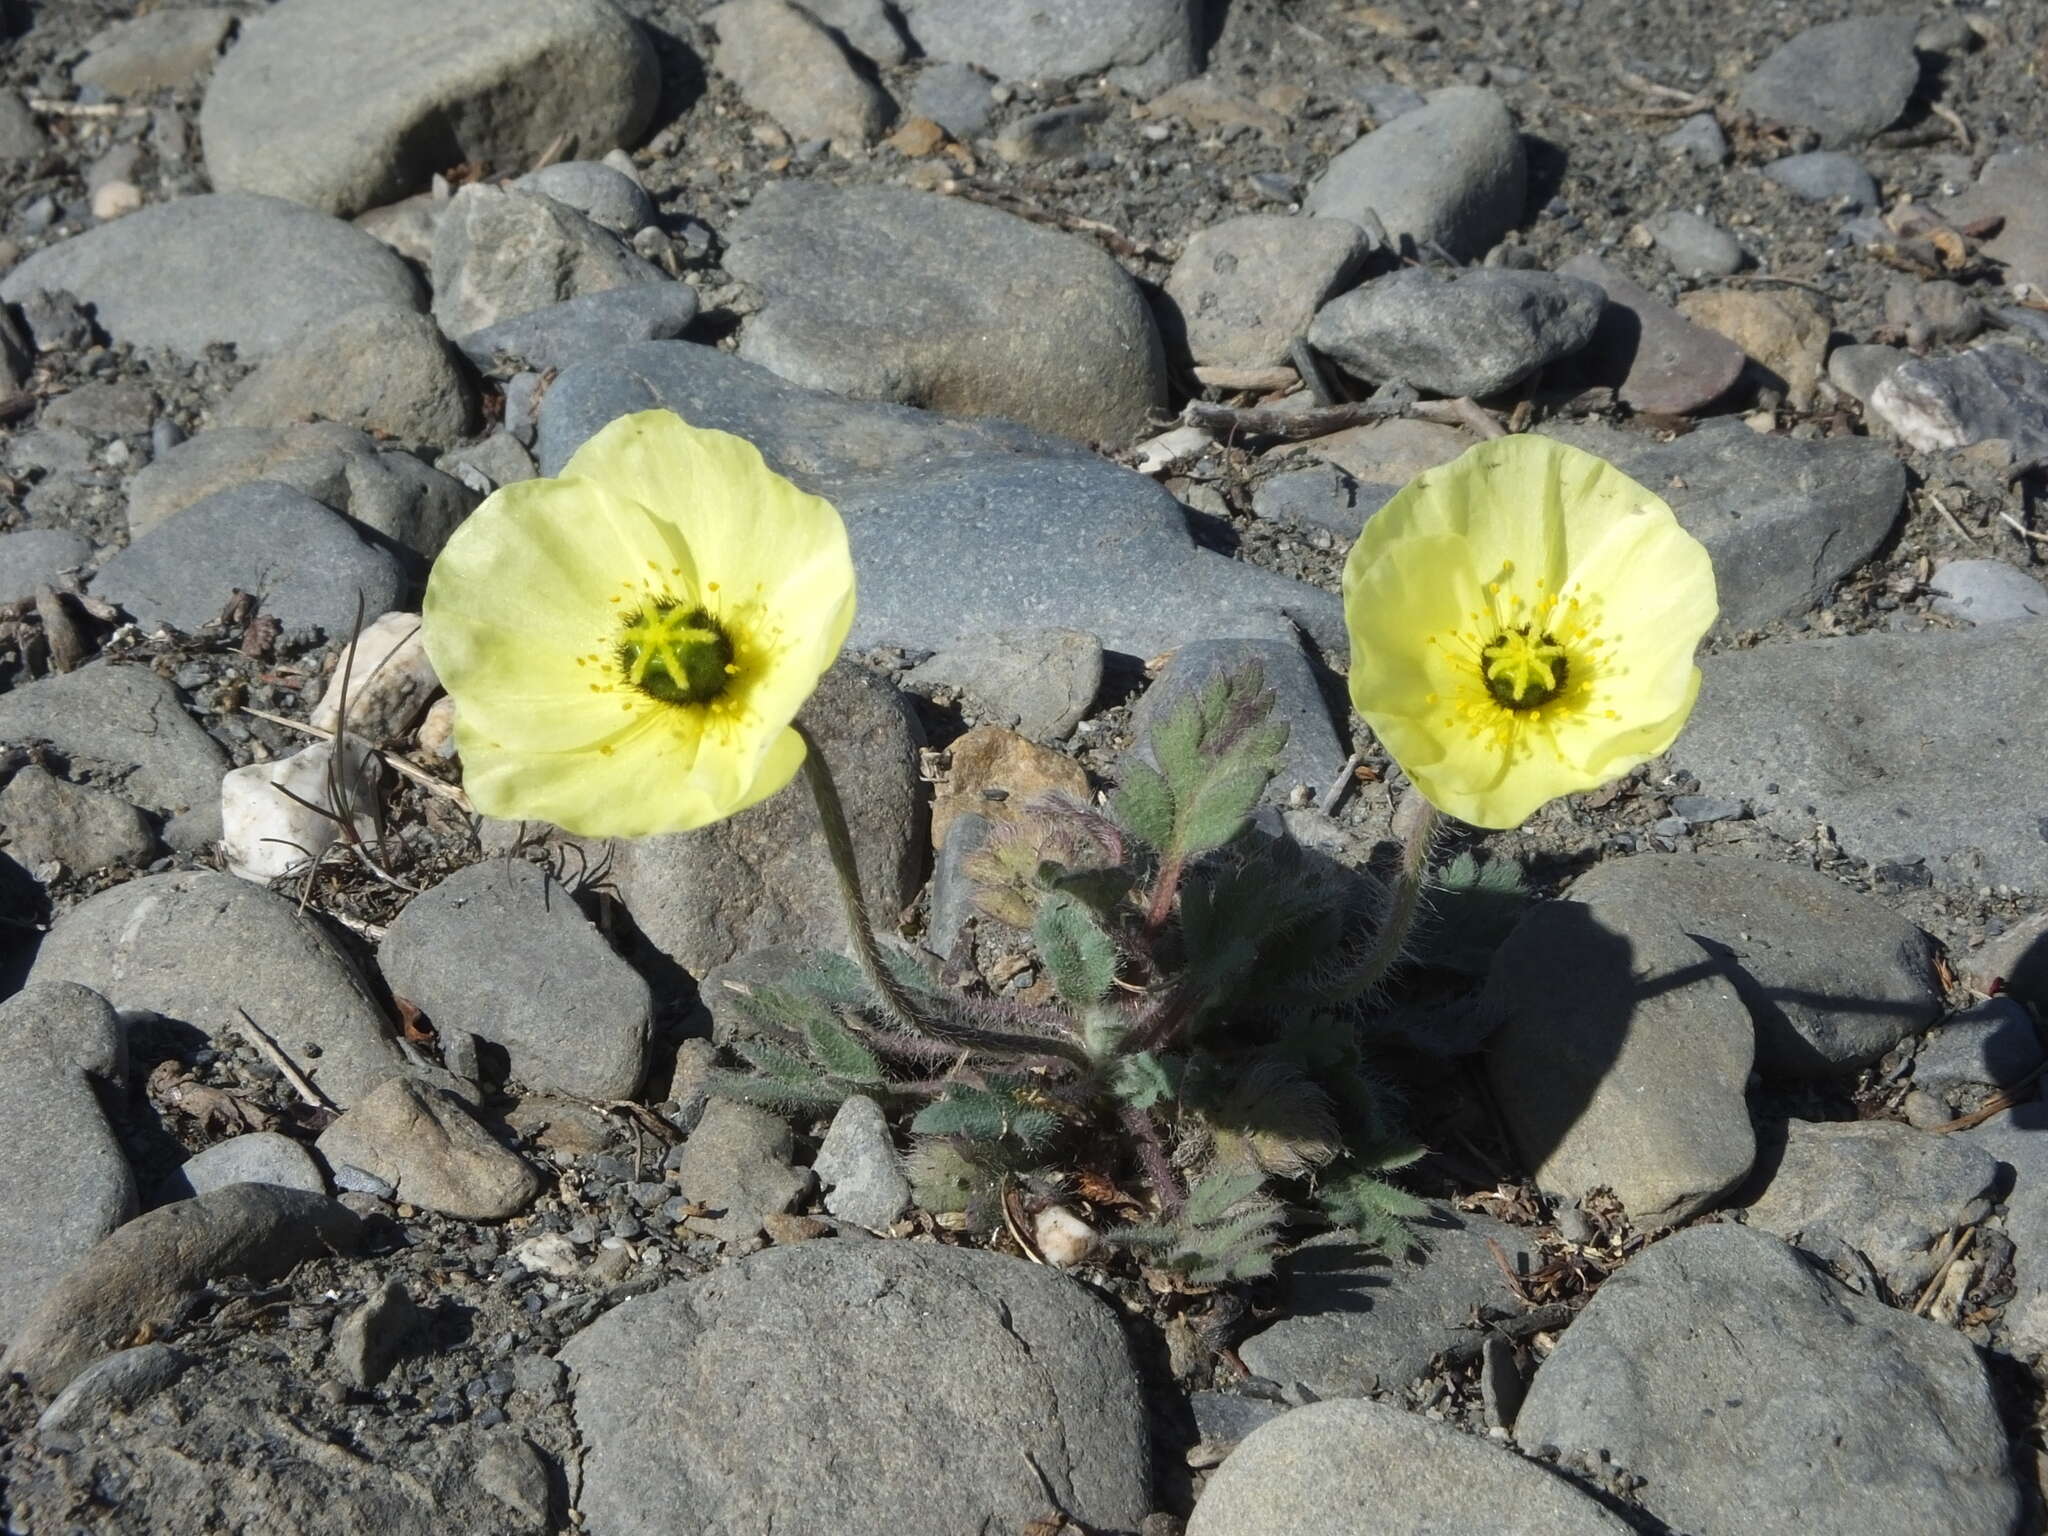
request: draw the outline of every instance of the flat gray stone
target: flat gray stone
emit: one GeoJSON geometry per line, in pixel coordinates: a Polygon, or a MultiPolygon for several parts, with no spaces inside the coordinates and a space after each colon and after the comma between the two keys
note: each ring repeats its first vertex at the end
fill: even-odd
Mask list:
{"type": "Polygon", "coordinates": [[[1199,365],[1258,367],[1286,362],[1290,343],[1306,335],[1318,308],[1354,280],[1371,248],[1363,230],[1343,219],[1251,214],[1225,220],[1191,235],[1165,283],[1170,345],[1199,365]]]}
{"type": "Polygon", "coordinates": [[[1609,860],[1573,882],[1568,894],[1625,934],[1634,913],[1653,913],[1677,926],[1720,966],[1750,1011],[1757,1031],[1756,1066],[1768,1076],[1819,1077],[1842,1074],[1875,1062],[1896,1044],[1934,1021],[1942,1013],[1942,988],[1936,974],[1934,939],[1874,897],[1858,894],[1819,872],[1740,855],[1672,854],[1609,860]]]}
{"type": "Polygon", "coordinates": [[[164,623],[189,632],[217,619],[236,587],[257,597],[262,609],[288,626],[318,626],[332,636],[350,634],[358,613],[374,615],[399,607],[408,583],[394,556],[362,538],[349,521],[305,494],[276,482],[258,481],[216,493],[177,512],[108,560],[92,581],[93,596],[121,605],[146,631],[164,623]]]}
{"type": "Polygon", "coordinates": [[[71,67],[71,77],[77,85],[94,87],[114,98],[142,96],[157,90],[183,88],[211,67],[236,20],[235,13],[222,7],[167,7],[109,25],[88,40],[86,56],[71,67]]]}
{"type": "Polygon", "coordinates": [[[1898,331],[1908,349],[1921,354],[1933,346],[1964,344],[1982,332],[1988,322],[1986,309],[1973,288],[1945,279],[1922,281],[1903,276],[1892,278],[1885,291],[1885,323],[1898,331]]]}
{"type": "Polygon", "coordinates": [[[1288,1264],[1286,1316],[1243,1342],[1239,1352],[1251,1371],[1289,1388],[1302,1384],[1318,1397],[1358,1397],[1399,1390],[1427,1371],[1433,1358],[1448,1352],[1477,1353],[1482,1336],[1473,1319],[1480,1308],[1505,1317],[1525,1310],[1493,1256],[1489,1242],[1497,1243],[1518,1272],[1528,1273],[1545,1262],[1538,1246],[1522,1231],[1486,1216],[1440,1210],[1417,1233],[1421,1252],[1392,1257],[1338,1236],[1317,1239],[1296,1252],[1288,1264]]]}
{"type": "Polygon", "coordinates": [[[1971,1343],[1956,1330],[1855,1295],[1812,1269],[1776,1237],[1736,1226],[1709,1226],[1677,1233],[1636,1256],[1604,1284],[1536,1374],[1515,1426],[1520,1443],[1610,1455],[1616,1465],[1644,1481],[1635,1496],[1658,1519],[1699,1536],[1734,1536],[1776,1528],[1796,1508],[1800,1530],[1822,1536],[1918,1536],[1933,1529],[1962,1536],[2007,1536],[2021,1528],[2022,1501],[1988,1377],[1971,1343]]]}
{"type": "Polygon", "coordinates": [[[0,1265],[8,1279],[0,1289],[0,1340],[10,1339],[59,1280],[103,1237],[134,1215],[138,1205],[135,1182],[120,1145],[101,1110],[96,1084],[115,1094],[124,1091],[127,1066],[126,1038],[117,1015],[104,999],[82,987],[60,984],[32,985],[0,1004],[0,1113],[9,1129],[0,1149],[0,1265]]]}
{"type": "Polygon", "coordinates": [[[1995,1093],[2017,1086],[2043,1062],[2044,1048],[2027,1007],[2016,997],[2000,994],[1955,1013],[1923,1041],[1914,1057],[1906,1110],[1910,1123],[1931,1128],[1977,1110],[1995,1093]]]}
{"type": "Polygon", "coordinates": [[[395,1075],[362,1096],[321,1133],[316,1144],[322,1157],[338,1172],[344,1165],[369,1173],[390,1187],[394,1198],[462,1220],[489,1221],[510,1217],[526,1207],[544,1188],[543,1176],[520,1156],[502,1147],[451,1092],[395,1075]]]}
{"type": "Polygon", "coordinates": [[[1887,345],[1852,344],[1834,348],[1828,355],[1827,372],[1830,383],[1860,402],[1867,404],[1885,379],[1911,356],[1904,349],[1887,345]]]}
{"type": "Polygon", "coordinates": [[[0,91],[0,162],[16,162],[33,159],[48,150],[48,140],[30,109],[15,90],[0,91]]]}
{"type": "Polygon", "coordinates": [[[1110,117],[1109,103],[1096,100],[1074,103],[1031,114],[1006,125],[993,141],[997,155],[1012,164],[1028,164],[1083,153],[1093,141],[1095,127],[1110,117]]]}
{"type": "Polygon", "coordinates": [[[18,532],[0,532],[0,602],[15,602],[35,596],[37,588],[54,583],[61,571],[75,571],[92,557],[92,541],[68,528],[24,528],[18,532]]]}
{"type": "Polygon", "coordinates": [[[173,1171],[154,1194],[157,1203],[189,1198],[237,1183],[271,1184],[321,1195],[327,1192],[326,1178],[310,1152],[300,1142],[276,1132],[260,1131],[233,1136],[203,1149],[173,1171]]]}
{"type": "Polygon", "coordinates": [[[131,1412],[154,1394],[173,1383],[192,1362],[191,1357],[164,1343],[151,1343],[111,1353],[85,1369],[62,1390],[37,1419],[36,1428],[42,1432],[82,1429],[99,1415],[115,1411],[131,1412]]]}
{"type": "MultiPolygon", "coordinates": [[[[782,943],[836,951],[850,945],[835,877],[824,854],[813,801],[804,786],[796,784],[738,815],[699,830],[632,840],[618,845],[612,881],[648,942],[697,975],[744,952],[782,943]]],[[[869,910],[885,923],[911,901],[922,883],[926,824],[925,800],[915,761],[923,734],[906,700],[892,685],[843,661],[826,674],[798,717],[823,746],[845,806],[869,910]]]]}
{"type": "Polygon", "coordinates": [[[693,1228],[730,1243],[759,1237],[765,1217],[791,1211],[812,1187],[812,1174],[791,1166],[795,1138],[784,1119],[753,1106],[713,1098],[676,1156],[674,1172],[679,1196],[707,1208],[709,1214],[691,1219],[693,1228]]]}
{"type": "Polygon", "coordinates": [[[638,180],[600,159],[557,161],[516,179],[511,185],[521,190],[540,193],[576,210],[596,224],[628,239],[645,227],[658,221],[654,203],[638,180]]]}
{"type": "Polygon", "coordinates": [[[426,1332],[428,1320],[401,1282],[392,1279],[373,1291],[367,1299],[338,1323],[334,1332],[334,1361],[339,1374],[356,1390],[367,1391],[381,1383],[405,1352],[417,1346],[426,1332]]]}
{"type": "Polygon", "coordinates": [[[2017,347],[1992,343],[1950,357],[1910,359],[1891,372],[1871,394],[1869,409],[1911,446],[1925,453],[1955,451],[1994,438],[2008,441],[2018,462],[2048,461],[2048,367],[2017,347]]]}
{"type": "Polygon", "coordinates": [[[281,1277],[306,1258],[353,1252],[361,1234],[357,1217],[338,1202],[299,1190],[243,1183],[144,1213],[100,1240],[48,1293],[15,1333],[0,1360],[0,1370],[20,1374],[38,1394],[55,1395],[99,1358],[123,1347],[140,1329],[162,1330],[178,1318],[193,1292],[205,1285],[240,1279],[261,1282],[281,1277]]]}
{"type": "Polygon", "coordinates": [[[1770,163],[1764,169],[1765,177],[1806,201],[1845,206],[1853,212],[1879,207],[1878,186],[1870,174],[1855,157],[1838,151],[1822,151],[1788,156],[1770,163]]]}
{"type": "Polygon", "coordinates": [[[1478,268],[1443,281],[1422,268],[1404,268],[1369,282],[1321,307],[1308,331],[1309,343],[1361,378],[1376,382],[1400,378],[1415,387],[1448,396],[1488,396],[1509,388],[1547,364],[1577,351],[1591,339],[1605,300],[1600,287],[1575,279],[1508,268],[1478,268]]]}
{"type": "MultiPolygon", "coordinates": [[[[1955,1135],[1935,1135],[1890,1121],[1814,1122],[1795,1120],[1786,1125],[1781,1145],[1766,1145],[1759,1159],[1760,1170],[1776,1158],[1766,1188],[1746,1210],[1747,1224],[1775,1234],[1832,1263],[1845,1248],[1867,1257],[1894,1296],[1912,1301],[1937,1272],[1932,1247],[1943,1236],[1988,1216],[1999,1167],[1993,1155],[1955,1135]]],[[[1855,1265],[1836,1265],[1840,1272],[1855,1273],[1855,1265]]]]}
{"type": "Polygon", "coordinates": [[[437,223],[433,248],[434,318],[447,335],[460,336],[582,296],[636,285],[670,283],[668,275],[631,249],[616,235],[572,208],[537,193],[473,183],[460,189],[437,223]]]}
{"type": "Polygon", "coordinates": [[[805,0],[804,8],[842,38],[850,47],[875,64],[892,66],[904,63],[910,52],[896,17],[896,7],[887,0],[805,0]]]}
{"type": "Polygon", "coordinates": [[[634,142],[653,116],[659,85],[657,58],[647,38],[618,8],[601,0],[496,0],[484,26],[468,0],[285,0],[244,21],[239,40],[215,71],[200,117],[207,171],[214,186],[292,199],[328,213],[347,215],[421,191],[435,173],[468,160],[484,161],[499,171],[524,169],[560,139],[573,155],[593,157],[634,142]]]}
{"type": "Polygon", "coordinates": [[[1108,1307],[1063,1275],[991,1253],[904,1242],[814,1242],[760,1252],[694,1281],[624,1302],[570,1341],[557,1356],[575,1371],[574,1414],[585,1452],[580,1503],[594,1530],[633,1536],[676,1531],[677,1510],[744,1511],[744,1529],[832,1532],[837,1536],[958,1536],[961,1531],[1015,1530],[1048,1514],[1048,1484],[1058,1509],[1094,1528],[1134,1529],[1151,1507],[1146,1410],[1119,1323],[1108,1307]],[[933,1391],[933,1361],[945,1361],[944,1391],[933,1391]]]}
{"type": "Polygon", "coordinates": [[[822,139],[856,147],[874,142],[895,114],[889,96],[856,68],[833,34],[804,8],[784,0],[731,0],[704,15],[719,39],[712,61],[717,72],[731,81],[749,106],[773,119],[796,141],[822,139]]]}
{"type": "Polygon", "coordinates": [[[895,187],[836,188],[810,182],[773,182],[733,221],[727,233],[726,271],[760,290],[764,303],[742,330],[741,355],[802,386],[862,399],[895,401],[962,415],[1005,417],[1043,430],[1121,447],[1144,431],[1167,397],[1163,351],[1148,305],[1123,269],[1095,243],[970,201],[895,187]]]}
{"type": "Polygon", "coordinates": [[[1956,198],[1943,200],[1934,205],[1943,217],[1959,223],[1982,217],[1997,217],[2002,223],[1996,234],[1986,237],[1982,249],[2005,266],[2008,281],[2025,281],[2040,286],[2048,283],[2048,146],[2021,144],[1993,156],[1986,162],[1975,186],[1956,198]]]}
{"type": "Polygon", "coordinates": [[[2012,665],[2012,658],[2048,644],[2048,626],[2034,621],[1975,630],[1868,635],[1728,652],[1704,658],[1702,696],[1673,754],[1708,793],[1744,796],[1758,818],[1785,836],[1810,836],[1816,820],[1826,822],[1849,855],[1879,864],[1925,859],[1928,870],[1950,880],[2048,888],[2048,843],[2039,824],[2048,802],[2048,756],[2037,749],[2048,730],[2048,672],[2012,665]]]}
{"type": "Polygon", "coordinates": [[[1748,359],[1732,341],[1685,318],[1678,311],[1592,254],[1581,254],[1560,265],[1559,274],[1595,283],[1607,298],[1591,338],[1574,362],[1597,382],[1614,387],[1621,401],[1640,413],[1680,415],[1700,410],[1726,394],[1740,376],[1748,359]]]}
{"type": "Polygon", "coordinates": [[[1920,23],[1915,15],[1863,16],[1810,28],[1779,47],[1741,81],[1737,98],[1742,109],[1766,121],[1813,129],[1825,147],[1835,148],[1862,143],[1888,127],[1902,113],[1920,78],[1913,42],[1920,23]]]}
{"type": "Polygon", "coordinates": [[[1632,1528],[1552,1471],[1486,1440],[1388,1404],[1361,1401],[1310,1403],[1253,1432],[1210,1478],[1187,1526],[1187,1536],[1360,1536],[1434,1536],[1438,1533],[1484,1532],[1491,1536],[1623,1536],[1632,1528]]]}
{"type": "Polygon", "coordinates": [[[1672,209],[1645,222],[1658,250],[1682,276],[1727,276],[1741,269],[1746,256],[1733,235],[1719,224],[1687,209],[1672,209]]]}
{"type": "Polygon", "coordinates": [[[1731,151],[1725,134],[1712,112],[1704,112],[1688,118],[1658,140],[1659,146],[1669,155],[1688,159],[1697,170],[1713,170],[1725,165],[1731,157],[1731,151]]]}
{"type": "Polygon", "coordinates": [[[136,867],[147,863],[160,846],[155,832],[145,814],[115,793],[88,785],[75,785],[53,775],[33,762],[21,767],[0,791],[0,825],[5,828],[10,856],[32,871],[54,861],[79,874],[114,866],[136,867]]]}
{"type": "Polygon", "coordinates": [[[1103,680],[1103,648],[1095,637],[1074,630],[1050,629],[971,635],[913,668],[902,681],[913,690],[947,687],[957,689],[991,711],[994,720],[1035,741],[1056,741],[1066,738],[1092,707],[1103,680]]]}
{"type": "Polygon", "coordinates": [[[1626,926],[1582,903],[1558,900],[1533,907],[1496,953],[1480,1004],[1485,1019],[1498,1022],[1485,1066],[1505,1127],[1540,1189],[1574,1201],[1601,1187],[1612,1191],[1641,1228],[1675,1223],[1710,1207],[1750,1171],[1756,1146],[1744,1096],[1755,1048],[1751,1020],[1734,987],[1669,917],[1631,912],[1626,926]]]}
{"type": "Polygon", "coordinates": [[[504,1047],[513,1076],[530,1087],[603,1102],[631,1098],[645,1075],[652,1031],[652,997],[646,982],[614,952],[563,887],[540,866],[522,859],[493,858],[457,871],[412,900],[389,926],[379,951],[379,967],[392,990],[422,1009],[441,1031],[465,1031],[504,1047]]]}
{"type": "Polygon", "coordinates": [[[1178,649],[1132,709],[1128,727],[1136,756],[1156,767],[1149,745],[1151,733],[1170,719],[1176,710],[1215,680],[1256,662],[1261,669],[1264,687],[1276,695],[1270,719],[1287,723],[1290,733],[1275,776],[1266,787],[1265,799],[1284,804],[1299,785],[1313,790],[1317,801],[1342,769],[1347,757],[1314,669],[1299,643],[1279,640],[1198,640],[1178,649]]]}
{"type": "Polygon", "coordinates": [[[2013,623],[2048,617],[2048,591],[2039,580],[2006,561],[1988,559],[1949,560],[1936,567],[1931,586],[1936,595],[1932,605],[1936,612],[1977,625],[2013,623]]]}
{"type": "Polygon", "coordinates": [[[910,1207],[914,1193],[902,1170],[884,1112],[873,1099],[854,1094],[837,1111],[812,1163],[812,1171],[824,1191],[824,1205],[830,1214],[874,1230],[884,1230],[910,1207]]]}
{"type": "Polygon", "coordinates": [[[521,371],[558,371],[636,342],[668,339],[682,335],[699,312],[698,290],[682,282],[636,284],[583,295],[458,336],[455,344],[480,371],[499,380],[521,371]]]}
{"type": "Polygon", "coordinates": [[[1276,474],[1260,482],[1254,490],[1253,507],[1256,516],[1306,530],[1324,529],[1349,544],[1357,538],[1366,521],[1400,489],[1396,484],[1363,483],[1328,461],[1312,461],[1304,467],[1276,474]]]}
{"type": "Polygon", "coordinates": [[[952,138],[969,143],[987,129],[995,108],[990,78],[967,64],[931,63],[919,72],[910,91],[909,106],[910,115],[926,117],[940,124],[952,138]]]}
{"type": "Polygon", "coordinates": [[[848,644],[856,649],[886,644],[933,651],[989,631],[1071,626],[1098,635],[1106,648],[1141,657],[1214,635],[1289,637],[1297,624],[1329,653],[1347,648],[1339,600],[1319,589],[1195,548],[1179,504],[1159,485],[1054,438],[1003,423],[964,421],[893,406],[854,402],[800,390],[723,352],[681,341],[637,345],[573,368],[556,380],[542,406],[538,455],[544,473],[557,474],[575,448],[619,414],[665,406],[697,425],[736,432],[757,444],[772,467],[835,504],[847,521],[860,583],[860,606],[848,644]]]}
{"type": "Polygon", "coordinates": [[[1525,149],[1504,101],[1494,91],[1455,85],[1431,93],[1426,106],[1403,115],[1368,134],[1336,156],[1306,192],[1305,211],[1365,225],[1373,213],[1397,245],[1405,237],[1422,247],[1435,242],[1456,260],[1476,259],[1522,218],[1527,178],[1525,149]]]}
{"type": "Polygon", "coordinates": [[[239,382],[222,403],[217,414],[222,425],[278,426],[318,417],[399,441],[446,445],[476,432],[482,420],[477,390],[432,319],[408,307],[369,305],[307,331],[239,382]]]}
{"type": "Polygon", "coordinates": [[[277,352],[309,326],[324,324],[371,303],[423,309],[425,295],[407,263],[371,235],[295,203],[238,192],[181,197],[151,206],[38,251],[0,278],[0,300],[18,304],[39,290],[65,290],[93,308],[95,321],[112,339],[198,357],[212,344],[231,344],[246,362],[277,352]]]}
{"type": "Polygon", "coordinates": [[[129,484],[128,516],[131,539],[142,536],[180,510],[218,492],[260,480],[277,482],[302,492],[346,517],[410,568],[422,569],[481,497],[475,491],[408,454],[382,449],[359,430],[332,423],[311,423],[276,428],[224,427],[201,432],[141,469],[129,484]]]}
{"type": "Polygon", "coordinates": [[[187,870],[143,877],[98,893],[66,911],[46,936],[30,974],[30,981],[71,981],[93,988],[122,1011],[150,1011],[193,1026],[225,1049],[243,1042],[242,1011],[271,1036],[322,1091],[343,1108],[404,1067],[380,1010],[352,965],[317,923],[299,913],[296,902],[228,874],[187,870]]]}
{"type": "Polygon", "coordinates": [[[1593,424],[1545,426],[1546,434],[1601,456],[1669,504],[1683,527],[1706,546],[1713,559],[1721,610],[1715,633],[1728,635],[1778,619],[1802,616],[1825,600],[1837,581],[1870,556],[1889,535],[1905,503],[1906,469],[1884,445],[1859,439],[1806,442],[1754,433],[1733,419],[1703,423],[1700,429],[1666,442],[1593,424]]]}
{"type": "Polygon", "coordinates": [[[185,711],[175,686],[146,668],[99,663],[43,678],[0,695],[0,743],[22,745],[44,741],[70,761],[75,773],[83,759],[107,772],[101,782],[129,802],[161,818],[161,835],[170,848],[196,850],[220,835],[220,783],[230,764],[219,746],[185,711]]]}
{"type": "Polygon", "coordinates": [[[1194,12],[1181,0],[1093,0],[1085,5],[1046,5],[1043,0],[898,0],[898,8],[920,52],[934,61],[975,65],[1003,81],[1067,80],[1104,75],[1122,91],[1144,98],[1199,73],[1202,62],[1194,12]]]}

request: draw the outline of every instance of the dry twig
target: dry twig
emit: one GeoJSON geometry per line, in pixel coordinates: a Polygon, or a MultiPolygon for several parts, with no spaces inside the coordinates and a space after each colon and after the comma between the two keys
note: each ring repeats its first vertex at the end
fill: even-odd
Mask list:
{"type": "Polygon", "coordinates": [[[337,1111],[337,1106],[320,1091],[299,1069],[268,1034],[256,1025],[246,1010],[238,1008],[242,1031],[251,1042],[286,1078],[305,1103],[315,1108],[337,1111]]]}

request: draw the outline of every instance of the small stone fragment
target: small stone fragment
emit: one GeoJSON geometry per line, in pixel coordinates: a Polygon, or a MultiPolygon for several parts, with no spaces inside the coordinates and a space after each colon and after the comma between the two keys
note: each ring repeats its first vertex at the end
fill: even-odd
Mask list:
{"type": "Polygon", "coordinates": [[[444,1091],[395,1075],[367,1094],[323,1132],[316,1145],[330,1165],[352,1164],[389,1184],[398,1199],[464,1220],[497,1221],[520,1211],[540,1192],[544,1180],[529,1163],[504,1148],[469,1115],[459,1099],[444,1091]]]}

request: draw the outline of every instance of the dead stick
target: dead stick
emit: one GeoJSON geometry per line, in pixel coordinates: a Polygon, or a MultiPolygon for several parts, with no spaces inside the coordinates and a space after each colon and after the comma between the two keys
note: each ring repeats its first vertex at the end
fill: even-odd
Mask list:
{"type": "Polygon", "coordinates": [[[337,1106],[315,1087],[271,1038],[257,1025],[244,1009],[237,1007],[244,1033],[264,1056],[280,1070],[305,1102],[312,1107],[336,1111],[337,1106]]]}

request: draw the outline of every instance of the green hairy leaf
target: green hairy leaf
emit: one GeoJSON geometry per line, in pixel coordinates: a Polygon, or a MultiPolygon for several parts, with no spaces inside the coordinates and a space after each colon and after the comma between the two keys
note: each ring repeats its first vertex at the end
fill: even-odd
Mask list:
{"type": "Polygon", "coordinates": [[[1428,1203],[1380,1178],[1372,1170],[1354,1163],[1323,1183],[1316,1193],[1317,1202],[1332,1226],[1352,1233],[1365,1243],[1391,1252],[1418,1246],[1413,1224],[1430,1214],[1428,1203]]]}
{"type": "Polygon", "coordinates": [[[848,1096],[848,1090],[834,1088],[828,1084],[805,1085],[733,1072],[718,1071],[708,1075],[707,1086],[710,1092],[722,1098],[784,1113],[835,1108],[848,1096]]]}
{"type": "Polygon", "coordinates": [[[1070,1003],[1081,1007],[1102,999],[1114,984],[1118,960],[1115,943],[1077,897],[1055,892],[1041,901],[1033,931],[1035,943],[1060,996],[1070,1003]]]}
{"type": "Polygon", "coordinates": [[[1159,768],[1156,774],[1133,763],[1125,775],[1132,792],[1120,791],[1115,804],[1133,832],[1168,856],[1184,858],[1225,846],[1242,832],[1259,796],[1275,772],[1290,732],[1286,723],[1269,720],[1275,696],[1265,688],[1262,668],[1254,663],[1211,680],[1196,697],[1187,700],[1150,734],[1150,744],[1159,768]]]}
{"type": "Polygon", "coordinates": [[[1196,1182],[1182,1210],[1171,1220],[1126,1229],[1111,1238],[1148,1254],[1155,1265],[1176,1271],[1198,1283],[1211,1284],[1262,1277],[1272,1272],[1283,1212],[1278,1203],[1261,1193],[1262,1176],[1255,1172],[1217,1172],[1196,1182]]]}
{"type": "Polygon", "coordinates": [[[1165,849],[1172,843],[1175,823],[1175,804],[1173,792],[1164,776],[1146,764],[1132,759],[1123,766],[1123,780],[1112,797],[1111,806],[1116,817],[1134,836],[1155,849],[1165,849]]]}
{"type": "Polygon", "coordinates": [[[885,1073],[876,1055],[838,1020],[826,1013],[806,1020],[806,1039],[813,1060],[834,1077],[856,1085],[878,1084],[885,1080],[885,1073]]]}
{"type": "Polygon", "coordinates": [[[1142,1052],[1119,1059],[1116,1064],[1112,1079],[1112,1087],[1118,1098],[1136,1109],[1150,1109],[1172,1098],[1176,1090],[1173,1076],[1157,1055],[1151,1052],[1142,1052]]]}
{"type": "Polygon", "coordinates": [[[1040,1146],[1058,1130],[1059,1118],[1043,1108],[1021,1103],[1014,1093],[1000,1089],[955,1088],[945,1097],[923,1107],[913,1119],[911,1129],[915,1134],[933,1136],[958,1135],[981,1141],[1011,1139],[1026,1147],[1040,1146]]]}

